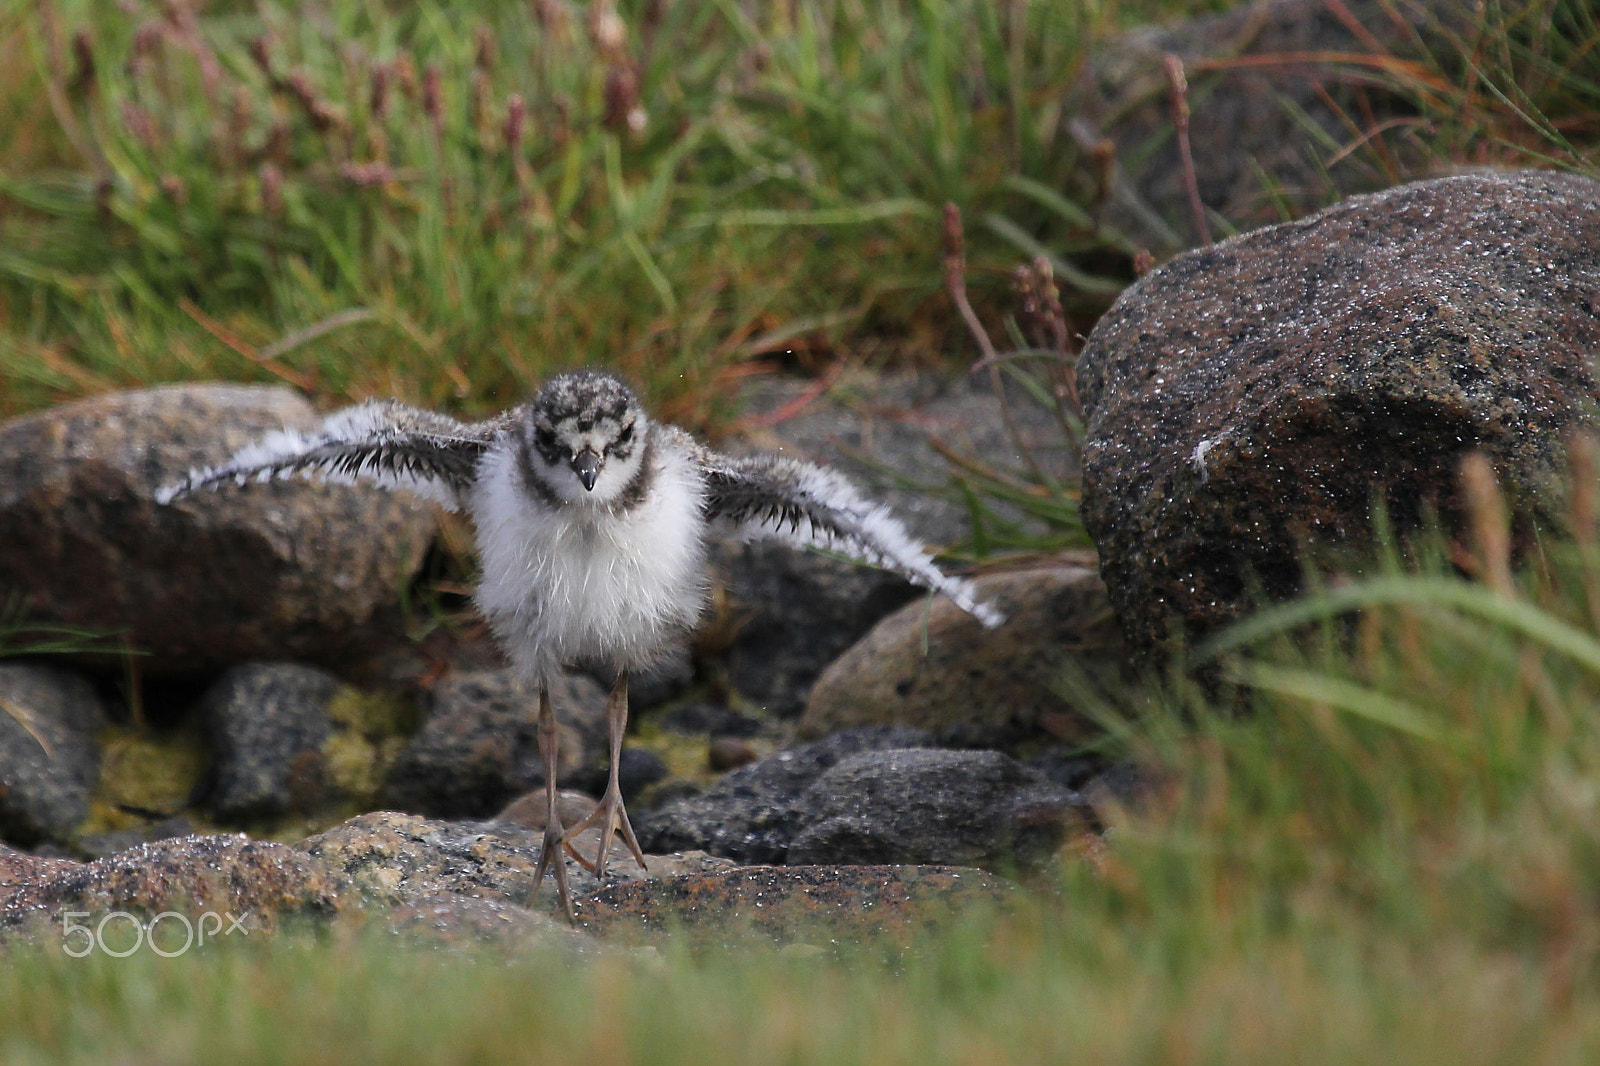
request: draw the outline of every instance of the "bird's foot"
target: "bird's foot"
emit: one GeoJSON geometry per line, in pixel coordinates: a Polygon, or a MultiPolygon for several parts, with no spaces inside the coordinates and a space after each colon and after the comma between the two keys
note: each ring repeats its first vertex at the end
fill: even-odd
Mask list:
{"type": "Polygon", "coordinates": [[[619,788],[609,787],[602,799],[593,811],[574,826],[565,838],[567,842],[597,823],[600,828],[600,839],[594,862],[590,863],[573,852],[575,858],[598,877],[603,878],[608,860],[613,836],[619,833],[642,870],[646,868],[644,856],[627,815],[619,788]]]}
{"type": "Polygon", "coordinates": [[[563,830],[558,818],[551,817],[547,822],[530,898],[537,893],[547,870],[551,871],[555,879],[559,902],[569,923],[575,922],[564,852],[569,852],[582,863],[582,860],[568,842],[569,834],[563,830]]]}

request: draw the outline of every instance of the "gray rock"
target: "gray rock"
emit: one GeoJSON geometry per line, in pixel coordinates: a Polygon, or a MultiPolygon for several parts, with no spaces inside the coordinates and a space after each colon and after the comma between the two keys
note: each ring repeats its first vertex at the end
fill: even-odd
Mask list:
{"type": "Polygon", "coordinates": [[[64,840],[89,814],[89,800],[100,776],[98,731],[105,723],[104,707],[92,686],[80,676],[57,668],[21,663],[0,663],[0,838],[24,845],[64,840]]]}
{"type": "MultiPolygon", "coordinates": [[[[682,693],[694,680],[694,664],[687,646],[670,649],[664,658],[646,669],[632,672],[629,681],[629,699],[631,712],[636,712],[659,705],[682,693]]],[[[598,684],[608,688],[616,677],[597,673],[592,675],[598,684]]]]}
{"type": "Polygon", "coordinates": [[[487,947],[514,951],[536,942],[543,949],[560,944],[570,959],[590,958],[604,953],[604,948],[591,936],[569,924],[564,917],[547,914],[496,899],[450,893],[404,902],[383,913],[383,925],[399,940],[411,946],[425,946],[443,950],[481,950],[487,947]]]}
{"type": "Polygon", "coordinates": [[[1415,113],[1404,92],[1350,79],[1348,66],[1272,59],[1317,54],[1374,55],[1373,42],[1392,58],[1426,60],[1426,48],[1445,55],[1456,50],[1448,23],[1462,23],[1465,8],[1451,0],[1351,0],[1337,7],[1320,0],[1267,0],[1169,26],[1142,28],[1096,46],[1081,107],[1070,110],[1072,129],[1086,146],[1104,135],[1114,142],[1122,173],[1101,214],[1109,226],[1160,256],[1198,243],[1173,124],[1164,55],[1175,54],[1184,61],[1189,85],[1190,139],[1198,192],[1206,208],[1236,228],[1251,228],[1316,209],[1340,197],[1374,190],[1392,182],[1395,161],[1415,177],[1435,156],[1414,140],[1413,126],[1402,122],[1331,166],[1332,147],[1353,141],[1348,116],[1370,114],[1372,124],[1415,113]],[[1360,32],[1341,16],[1348,11],[1360,32]]]}
{"type": "Polygon", "coordinates": [[[988,575],[977,578],[979,600],[996,604],[1008,621],[990,632],[948,600],[918,601],[889,616],[825,670],[814,687],[799,729],[802,736],[814,737],[857,725],[898,724],[919,726],[952,743],[998,747],[1044,738],[1082,740],[1097,733],[1097,727],[1062,694],[1063,663],[1070,658],[1080,672],[1115,681],[1125,658],[1118,626],[1090,553],[1080,555],[1078,563],[988,575]]]}
{"type": "Polygon", "coordinates": [[[621,755],[621,764],[619,768],[619,786],[625,799],[630,801],[646,788],[664,779],[670,772],[664,760],[654,752],[647,749],[624,745],[621,755]]]}
{"type": "Polygon", "coordinates": [[[1092,332],[1079,364],[1079,385],[1087,416],[1082,516],[1100,551],[1102,575],[1134,650],[1146,654],[1161,646],[1179,617],[1192,637],[1224,624],[1254,602],[1253,587],[1272,597],[1291,595],[1301,585],[1303,550],[1366,544],[1373,493],[1381,490],[1391,524],[1403,532],[1431,508],[1449,517],[1457,510],[1456,469],[1464,451],[1484,448],[1523,512],[1536,516],[1552,507],[1566,466],[1564,437],[1598,398],[1590,362],[1600,347],[1600,183],[1572,175],[1522,172],[1438,179],[1350,200],[1317,215],[1179,256],[1129,289],[1092,332]]]}
{"type": "Polygon", "coordinates": [[[673,799],[657,809],[631,813],[634,827],[644,850],[654,852],[699,850],[745,863],[783,863],[792,840],[805,821],[806,813],[797,803],[822,772],[846,757],[865,751],[908,748],[933,743],[928,733],[902,726],[875,726],[846,731],[760,760],[727,773],[700,795],[673,799]]]}
{"type": "Polygon", "coordinates": [[[231,668],[201,696],[201,714],[215,753],[214,786],[210,798],[211,806],[225,819],[238,820],[276,816],[292,811],[306,814],[327,805],[332,791],[322,749],[332,731],[326,707],[338,689],[338,681],[327,672],[294,663],[254,663],[231,668]]]}
{"type": "Polygon", "coordinates": [[[926,748],[867,752],[843,760],[821,775],[799,800],[805,823],[787,851],[789,864],[917,864],[1033,867],[1052,856],[1084,806],[1081,797],[997,751],[959,751],[926,748]]]}
{"type": "Polygon", "coordinates": [[[205,494],[164,507],[152,498],[157,489],[196,466],[215,464],[270,430],[311,427],[318,417],[306,402],[288,389],[208,384],[111,394],[32,414],[0,425],[0,603],[19,597],[32,620],[125,634],[130,644],[149,653],[140,663],[147,673],[200,670],[241,661],[287,657],[332,663],[385,638],[397,628],[399,590],[418,566],[435,528],[433,509],[376,488],[285,482],[205,494]]]}
{"type": "Polygon", "coordinates": [[[759,735],[763,730],[763,724],[759,719],[739,713],[724,705],[713,701],[691,700],[680,703],[656,716],[654,720],[664,729],[683,735],[717,737],[721,736],[745,738],[759,735]]]}
{"type": "MultiPolygon", "coordinates": [[[[545,783],[537,738],[538,693],[506,671],[464,673],[441,681],[431,692],[427,721],[390,768],[385,788],[386,802],[402,810],[442,817],[489,817],[516,797],[545,783]]],[[[563,787],[591,788],[603,779],[607,734],[604,691],[586,676],[569,674],[551,691],[552,704],[561,727],[559,781],[563,787]]]]}

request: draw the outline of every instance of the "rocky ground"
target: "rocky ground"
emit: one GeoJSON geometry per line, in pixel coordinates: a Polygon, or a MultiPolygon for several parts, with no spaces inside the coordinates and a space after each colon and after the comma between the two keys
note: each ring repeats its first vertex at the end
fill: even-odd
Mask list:
{"type": "MultiPolygon", "coordinates": [[[[115,611],[39,596],[36,608],[55,621],[91,629],[98,617],[164,636],[136,658],[138,699],[100,664],[116,657],[102,648],[0,665],[0,833],[13,847],[4,852],[4,927],[49,936],[60,913],[228,911],[265,930],[301,920],[380,922],[412,936],[516,938],[551,925],[553,885],[532,896],[544,807],[533,692],[509,673],[469,612],[443,619],[439,638],[412,641],[399,592],[425,565],[418,546],[368,538],[375,562],[337,570],[342,613],[308,609],[303,598],[334,576],[321,540],[360,541],[392,496],[368,487],[258,484],[163,510],[148,500],[154,486],[235,446],[232,416],[251,430],[299,403],[282,389],[193,386],[109,395],[0,426],[13,465],[7,521],[36,535],[8,541],[0,565],[17,587],[31,571],[51,579],[77,555],[116,562],[115,611]],[[295,654],[244,653],[240,641],[269,645],[276,625],[295,654]],[[62,499],[118,499],[123,521],[62,499]],[[264,570],[242,593],[224,587],[232,574],[264,570]],[[94,425],[91,446],[51,448],[94,425]]],[[[1051,691],[1051,664],[1067,653],[1116,662],[1118,638],[1090,554],[1043,560],[978,580],[1018,621],[992,636],[952,605],[929,601],[899,579],[822,556],[730,542],[715,546],[718,609],[705,640],[633,691],[634,740],[625,749],[620,773],[650,865],[642,871],[619,846],[604,885],[573,864],[580,926],[615,931],[631,909],[644,929],[669,910],[683,919],[757,893],[774,936],[828,900],[857,899],[860,919],[893,924],[964,899],[1002,900],[1009,878],[1046,871],[1064,840],[1093,818],[1079,788],[1095,769],[1062,753],[1079,735],[1071,703],[1051,691]],[[641,876],[658,887],[622,890],[641,876]]],[[[995,398],[963,376],[849,373],[821,398],[804,379],[763,380],[749,396],[749,431],[733,447],[778,449],[842,466],[889,498],[925,536],[952,538],[964,528],[955,506],[893,484],[890,472],[938,485],[947,479],[927,435],[976,453],[1004,449],[995,398]]],[[[552,695],[563,727],[561,785],[594,793],[605,780],[604,689],[576,672],[552,695]]],[[[1051,418],[1043,411],[1020,414],[1042,455],[1066,462],[1051,418]]],[[[430,532],[438,519],[425,505],[402,501],[399,524],[430,532]]],[[[569,824],[594,802],[577,790],[567,794],[569,824]]]]}

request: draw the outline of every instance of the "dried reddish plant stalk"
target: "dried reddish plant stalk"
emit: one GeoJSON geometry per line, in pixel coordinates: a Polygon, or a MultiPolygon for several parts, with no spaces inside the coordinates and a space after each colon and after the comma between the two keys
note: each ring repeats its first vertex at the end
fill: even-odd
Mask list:
{"type": "Polygon", "coordinates": [[[1213,244],[1200,195],[1189,137],[1190,109],[1187,96],[1188,87],[1182,61],[1178,56],[1168,53],[1163,59],[1171,93],[1173,121],[1191,212],[1193,216],[1197,240],[1202,245],[1213,244]]]}

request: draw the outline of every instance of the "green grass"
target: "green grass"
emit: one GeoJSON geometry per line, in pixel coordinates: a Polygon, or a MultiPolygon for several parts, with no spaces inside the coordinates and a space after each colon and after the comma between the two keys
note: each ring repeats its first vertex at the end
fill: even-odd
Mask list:
{"type": "Polygon", "coordinates": [[[320,946],[233,946],[168,961],[143,953],[126,960],[25,959],[0,977],[0,1051],[8,1063],[273,1061],[287,1063],[456,1062],[945,1064],[1194,1062],[1228,1064],[1398,1061],[1443,1064],[1580,1062],[1600,1048],[1600,1029],[1586,996],[1566,997],[1523,959],[1462,953],[1454,942],[1423,953],[1350,937],[1307,935],[1246,953],[1221,932],[1186,934],[1213,947],[1206,961],[1176,969],[1157,954],[1100,924],[1081,931],[1060,919],[962,932],[907,965],[865,960],[853,966],[735,949],[711,961],[569,960],[550,953],[513,961],[403,951],[359,941],[320,946]]]}
{"type": "MultiPolygon", "coordinates": [[[[110,0],[58,0],[0,17],[3,54],[36,79],[10,91],[28,121],[10,131],[19,163],[0,162],[0,364],[11,409],[120,384],[214,376],[287,381],[333,397],[380,393],[480,408],[521,396],[553,368],[593,361],[623,367],[667,400],[716,409],[720,371],[751,354],[854,337],[856,347],[906,347],[907,337],[944,328],[938,255],[939,207],[950,199],[978,213],[999,213],[1066,254],[1104,241],[1014,185],[1018,174],[1071,195],[1082,168],[1058,118],[1097,18],[1087,6],[1027,3],[1004,15],[984,2],[866,4],[841,0],[777,8],[733,3],[623,5],[605,27],[579,7],[513,2],[238,4],[131,17],[110,0]]],[[[1000,279],[1016,252],[990,237],[976,266],[1000,279]]]]}

